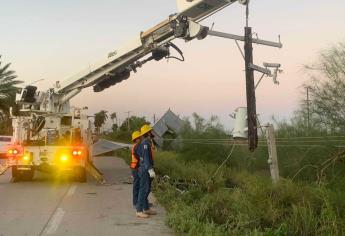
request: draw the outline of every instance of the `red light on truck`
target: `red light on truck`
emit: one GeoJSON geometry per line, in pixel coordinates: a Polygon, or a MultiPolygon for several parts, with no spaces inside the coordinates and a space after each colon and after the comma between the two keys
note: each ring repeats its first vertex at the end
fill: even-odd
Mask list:
{"type": "Polygon", "coordinates": [[[7,155],[10,156],[16,156],[20,154],[21,152],[21,148],[19,147],[10,147],[7,151],[7,155]]]}
{"type": "Polygon", "coordinates": [[[72,156],[81,156],[82,155],[82,151],[80,150],[73,150],[72,154],[74,155],[72,156]]]}

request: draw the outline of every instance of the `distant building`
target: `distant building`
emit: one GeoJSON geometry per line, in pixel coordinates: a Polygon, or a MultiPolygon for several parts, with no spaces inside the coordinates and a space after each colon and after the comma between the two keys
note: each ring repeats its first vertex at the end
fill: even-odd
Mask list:
{"type": "Polygon", "coordinates": [[[153,127],[153,132],[155,136],[154,141],[155,139],[156,145],[160,148],[172,148],[178,144],[179,135],[183,127],[183,120],[182,120],[174,113],[169,109],[159,120],[153,127]]]}

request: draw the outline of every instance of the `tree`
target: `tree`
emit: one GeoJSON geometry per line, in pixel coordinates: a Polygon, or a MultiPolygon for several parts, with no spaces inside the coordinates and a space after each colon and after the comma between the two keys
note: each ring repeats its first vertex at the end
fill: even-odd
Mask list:
{"type": "Polygon", "coordinates": [[[317,63],[306,67],[307,71],[311,72],[311,79],[304,87],[308,87],[311,95],[310,110],[312,115],[311,118],[315,124],[334,132],[339,131],[345,131],[345,43],[340,43],[322,52],[321,52],[317,63]]]}
{"type": "Polygon", "coordinates": [[[116,112],[113,112],[110,116],[111,119],[113,124],[112,126],[112,130],[115,131],[118,129],[117,114],[116,112]],[[116,119],[116,124],[115,122],[116,119]]]}
{"type": "MultiPolygon", "coordinates": [[[[23,82],[15,79],[18,77],[16,76],[14,71],[10,70],[9,69],[9,68],[11,64],[9,63],[5,65],[2,68],[2,63],[0,59],[0,133],[10,134],[11,130],[11,120],[9,116],[9,111],[10,107],[15,107],[15,99],[17,87],[15,86],[21,83],[23,82]]],[[[1,60],[1,56],[0,54],[0,58],[1,60]]]]}
{"type": "MultiPolygon", "coordinates": [[[[9,63],[3,66],[2,68],[2,63],[0,59],[0,110],[4,112],[8,112],[10,107],[14,105],[15,104],[15,100],[16,90],[17,90],[16,85],[17,85],[23,82],[21,81],[16,80],[17,76],[15,75],[15,71],[9,70],[9,68],[11,64],[9,63]]],[[[0,54],[0,58],[1,60],[1,56],[0,54]]]]}
{"type": "Polygon", "coordinates": [[[95,114],[94,117],[94,124],[96,129],[96,133],[99,134],[100,134],[100,129],[105,123],[108,118],[108,114],[107,114],[108,112],[104,110],[101,110],[101,111],[95,114]]]}
{"type": "Polygon", "coordinates": [[[145,117],[142,117],[132,116],[130,117],[125,119],[122,123],[120,127],[120,130],[124,131],[128,131],[128,121],[129,121],[131,125],[130,128],[131,128],[130,133],[135,131],[136,130],[140,130],[140,128],[144,125],[150,123],[148,122],[147,122],[145,117]]]}

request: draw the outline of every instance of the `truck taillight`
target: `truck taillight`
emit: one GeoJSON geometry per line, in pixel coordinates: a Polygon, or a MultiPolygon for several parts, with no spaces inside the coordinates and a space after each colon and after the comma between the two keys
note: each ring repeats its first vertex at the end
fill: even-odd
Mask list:
{"type": "Polygon", "coordinates": [[[16,156],[21,154],[22,152],[22,148],[18,146],[18,147],[16,146],[14,147],[9,147],[7,151],[7,156],[12,157],[16,157],[16,156]]]}
{"type": "Polygon", "coordinates": [[[73,150],[72,154],[74,155],[72,156],[81,156],[82,155],[82,151],[80,150],[73,150]]]}
{"type": "Polygon", "coordinates": [[[18,150],[14,149],[9,149],[8,152],[9,155],[17,155],[18,154],[18,150]]]}

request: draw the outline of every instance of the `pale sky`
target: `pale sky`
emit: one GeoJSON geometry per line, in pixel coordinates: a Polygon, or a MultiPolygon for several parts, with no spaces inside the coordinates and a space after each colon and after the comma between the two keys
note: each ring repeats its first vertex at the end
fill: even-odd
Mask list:
{"type": "MultiPolygon", "coordinates": [[[[36,83],[40,89],[46,89],[58,80],[63,81],[104,57],[123,43],[165,19],[171,14],[176,12],[175,0],[121,0],[37,0],[33,1],[21,0],[2,1],[0,5],[0,27],[2,32],[0,38],[0,53],[3,61],[12,63],[12,69],[17,71],[18,78],[28,83],[44,78],[43,82],[36,83]]],[[[207,117],[211,115],[218,115],[225,126],[230,128],[233,121],[228,115],[238,107],[245,106],[245,91],[244,62],[234,42],[230,40],[211,37],[204,40],[186,43],[180,40],[174,41],[184,52],[187,62],[163,61],[147,64],[128,80],[101,93],[93,93],[92,88],[86,89],[82,93],[72,100],[72,104],[78,106],[88,106],[90,115],[102,109],[119,113],[123,120],[126,111],[131,111],[134,115],[147,116],[150,121],[154,113],[159,117],[169,108],[182,116],[188,116],[195,112],[207,117]]],[[[263,121],[268,121],[271,115],[287,119],[298,106],[298,102],[301,97],[301,85],[307,78],[302,69],[302,65],[314,62],[319,51],[345,39],[344,25],[345,21],[345,0],[252,0],[250,23],[260,38],[276,41],[280,33],[284,48],[278,49],[259,46],[254,47],[255,63],[261,66],[263,62],[278,62],[283,65],[284,73],[279,76],[280,85],[276,87],[270,79],[264,80],[257,91],[257,109],[263,121]]],[[[210,27],[215,22],[215,30],[238,34],[243,34],[245,8],[236,3],[201,23],[210,27]]]]}

